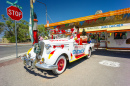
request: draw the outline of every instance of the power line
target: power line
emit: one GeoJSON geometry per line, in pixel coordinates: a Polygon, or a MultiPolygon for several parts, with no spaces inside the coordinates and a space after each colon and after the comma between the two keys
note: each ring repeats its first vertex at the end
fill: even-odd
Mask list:
{"type": "Polygon", "coordinates": [[[53,22],[49,15],[47,14],[52,23],[53,23],[53,22]]]}

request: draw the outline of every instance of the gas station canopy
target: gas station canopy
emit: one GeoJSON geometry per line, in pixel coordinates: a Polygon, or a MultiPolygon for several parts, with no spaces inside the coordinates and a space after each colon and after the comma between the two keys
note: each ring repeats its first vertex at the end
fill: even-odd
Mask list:
{"type": "MultiPolygon", "coordinates": [[[[49,24],[49,27],[53,29],[55,28],[53,27],[60,26],[70,26],[71,23],[76,23],[73,25],[78,25],[80,27],[90,27],[102,25],[106,25],[117,24],[125,22],[125,23],[130,21],[122,20],[121,21],[121,17],[122,19],[126,17],[126,16],[130,16],[129,14],[130,12],[130,8],[124,8],[126,9],[122,9],[108,12],[97,14],[83,17],[72,19],[58,22],[52,23],[49,24]],[[102,19],[103,21],[103,23],[101,21],[98,23],[94,23],[90,24],[90,22],[99,20],[102,19]],[[113,17],[114,15],[114,19],[117,21],[112,22],[110,21],[113,17]],[[82,24],[81,26],[81,22],[83,22],[84,21],[88,23],[86,24],[82,24]],[[103,20],[108,20],[106,21],[103,20]],[[89,26],[88,24],[89,22],[89,26]]],[[[47,24],[45,26],[47,29],[47,24]]],[[[65,29],[64,27],[63,29],[65,29]]]]}

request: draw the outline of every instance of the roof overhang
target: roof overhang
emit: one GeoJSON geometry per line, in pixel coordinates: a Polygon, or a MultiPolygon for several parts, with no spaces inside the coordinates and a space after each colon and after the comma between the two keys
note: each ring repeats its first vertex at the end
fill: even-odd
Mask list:
{"type": "MultiPolygon", "coordinates": [[[[77,22],[89,20],[93,19],[97,19],[101,17],[108,17],[116,15],[127,14],[125,13],[130,13],[130,8],[126,8],[124,9],[123,9],[112,11],[99,14],[87,16],[73,19],[63,21],[52,23],[49,24],[49,27],[52,27],[66,24],[77,22]]],[[[45,26],[47,29],[47,24],[45,26]]],[[[93,26],[95,26],[94,24],[93,26]]]]}

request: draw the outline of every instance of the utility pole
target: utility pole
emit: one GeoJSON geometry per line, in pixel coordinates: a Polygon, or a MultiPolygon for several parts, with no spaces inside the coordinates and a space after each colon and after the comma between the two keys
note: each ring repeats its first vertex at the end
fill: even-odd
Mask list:
{"type": "Polygon", "coordinates": [[[36,1],[38,2],[45,5],[46,9],[46,25],[47,23],[47,8],[46,4],[37,0],[36,1]]]}

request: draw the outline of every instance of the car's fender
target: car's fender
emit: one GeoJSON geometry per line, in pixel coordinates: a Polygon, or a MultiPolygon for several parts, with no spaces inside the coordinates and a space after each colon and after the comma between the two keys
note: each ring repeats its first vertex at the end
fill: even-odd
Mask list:
{"type": "Polygon", "coordinates": [[[88,51],[91,47],[90,43],[89,45],[88,43],[85,48],[85,54],[86,54],[90,53],[88,51]]]}
{"type": "Polygon", "coordinates": [[[29,49],[27,53],[27,57],[28,57],[30,53],[31,57],[34,57],[32,58],[36,57],[36,53],[34,53],[34,47],[33,47],[29,49]]]}
{"type": "Polygon", "coordinates": [[[63,49],[57,49],[51,52],[55,52],[52,54],[50,53],[48,57],[47,59],[46,57],[46,64],[54,65],[57,60],[58,60],[59,56],[66,54],[67,58],[71,58],[71,54],[69,50],[63,49]]]}

